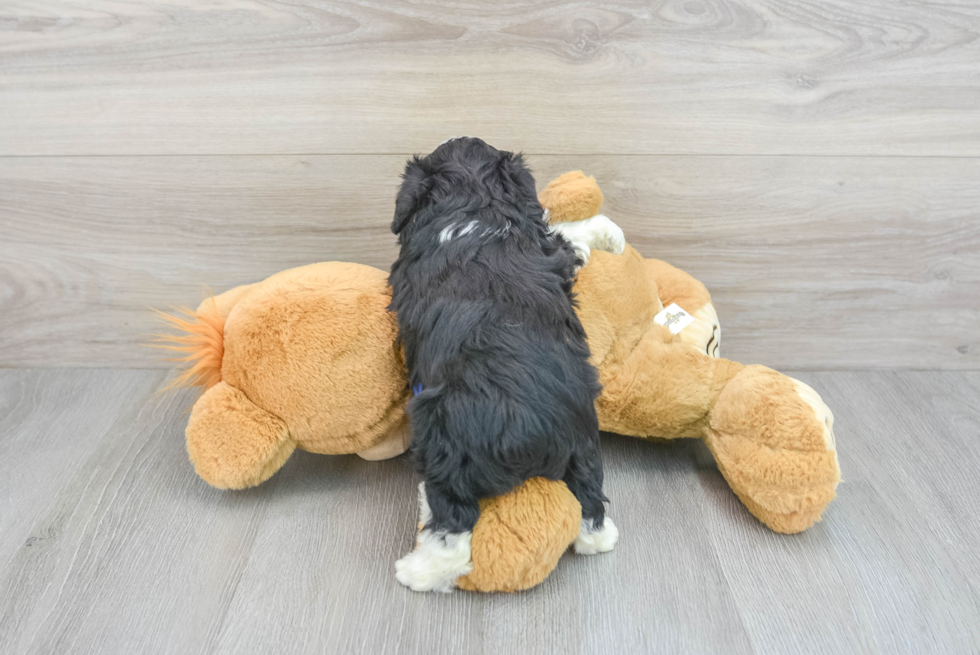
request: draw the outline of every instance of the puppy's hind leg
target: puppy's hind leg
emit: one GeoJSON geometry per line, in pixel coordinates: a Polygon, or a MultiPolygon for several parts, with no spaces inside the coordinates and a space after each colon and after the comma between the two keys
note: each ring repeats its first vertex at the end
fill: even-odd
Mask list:
{"type": "Polygon", "coordinates": [[[450,496],[430,484],[420,483],[419,488],[420,520],[421,527],[414,550],[396,562],[396,580],[415,591],[452,591],[458,578],[472,571],[471,548],[472,529],[479,515],[479,506],[477,500],[465,501],[450,496]]]}
{"type": "Polygon", "coordinates": [[[578,500],[582,508],[582,516],[580,532],[573,543],[577,554],[590,555],[611,551],[617,542],[619,535],[618,529],[610,518],[605,516],[604,502],[608,500],[602,492],[602,465],[582,466],[573,459],[566,473],[564,480],[569,489],[578,500]]]}

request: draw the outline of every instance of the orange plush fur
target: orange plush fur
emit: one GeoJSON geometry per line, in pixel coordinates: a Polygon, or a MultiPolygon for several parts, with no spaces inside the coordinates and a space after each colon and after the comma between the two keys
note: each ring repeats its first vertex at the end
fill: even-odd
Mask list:
{"type": "Polygon", "coordinates": [[[548,210],[548,220],[552,224],[582,220],[597,215],[604,200],[603,195],[594,178],[585,176],[582,171],[571,171],[560,176],[551,182],[539,195],[540,203],[548,210]]]}
{"type": "Polygon", "coordinates": [[[554,482],[541,478],[533,478],[504,496],[480,501],[481,514],[472,534],[471,547],[473,571],[457,580],[459,588],[475,591],[515,591],[533,587],[546,578],[580,530],[581,510],[579,503],[563,482],[554,482]]]}
{"type": "MultiPolygon", "coordinates": [[[[274,474],[296,448],[324,454],[356,453],[370,460],[393,457],[407,450],[410,438],[405,408],[409,393],[394,317],[386,311],[390,298],[385,272],[357,264],[329,262],[292,269],[209,299],[188,318],[173,318],[172,325],[185,332],[174,344],[192,365],[177,382],[198,384],[208,388],[194,406],[186,431],[188,453],[200,476],[215,487],[237,489],[258,484],[274,474]]],[[[829,410],[810,387],[762,366],[746,366],[717,357],[720,329],[707,290],[689,275],[661,261],[646,260],[629,245],[620,256],[596,250],[576,281],[578,309],[604,389],[596,403],[601,429],[642,438],[703,438],[728,483],[749,511],[776,532],[798,532],[813,524],[833,497],[840,477],[829,410]],[[676,335],[652,320],[656,313],[675,302],[697,320],[676,335]]],[[[486,591],[523,589],[543,581],[577,533],[581,509],[562,483],[534,479],[509,494],[485,501],[472,540],[473,571],[458,582],[462,588],[486,591]]],[[[593,179],[575,171],[557,179],[541,192],[541,200],[555,222],[586,219],[598,212],[603,196],[593,179]]]]}
{"type": "Polygon", "coordinates": [[[172,358],[167,361],[185,363],[183,370],[171,380],[165,390],[189,386],[201,386],[209,388],[221,381],[221,366],[224,350],[224,318],[218,311],[213,295],[196,310],[191,310],[185,307],[177,308],[175,314],[157,313],[167,326],[183,333],[179,334],[154,335],[156,343],[151,346],[183,354],[185,356],[172,358]]]}

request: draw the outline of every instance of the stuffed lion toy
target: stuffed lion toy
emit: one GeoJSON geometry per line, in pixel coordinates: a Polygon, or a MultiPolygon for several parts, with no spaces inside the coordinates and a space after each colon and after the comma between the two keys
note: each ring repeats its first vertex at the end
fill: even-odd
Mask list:
{"type": "MultiPolygon", "coordinates": [[[[586,265],[579,271],[575,287],[578,311],[603,388],[596,404],[601,430],[646,439],[702,438],[724,478],[752,514],[776,532],[798,533],[815,523],[834,496],[840,478],[831,411],[811,387],[761,365],[748,366],[720,358],[720,326],[707,289],[694,278],[662,261],[644,258],[629,245],[611,245],[589,225],[610,220],[598,213],[604,198],[594,179],[576,170],[552,181],[539,195],[550,222],[580,245],[586,265]]],[[[372,461],[404,454],[412,441],[405,407],[410,395],[395,317],[387,311],[390,299],[386,272],[360,264],[327,262],[292,269],[206,299],[197,309],[164,317],[183,334],[163,337],[163,347],[184,351],[185,368],[171,386],[199,385],[205,389],[192,410],[186,430],[186,448],[199,476],[214,487],[235,490],[257,485],[272,476],[297,448],[326,455],[355,454],[372,461]]],[[[579,533],[581,509],[563,482],[535,478],[502,497],[481,500],[481,515],[472,535],[472,569],[455,582],[460,589],[510,592],[531,587],[545,579],[579,533]]]]}

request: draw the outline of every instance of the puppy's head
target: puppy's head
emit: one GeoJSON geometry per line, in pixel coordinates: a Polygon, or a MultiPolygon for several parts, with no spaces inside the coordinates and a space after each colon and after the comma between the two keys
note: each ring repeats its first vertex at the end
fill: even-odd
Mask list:
{"type": "Polygon", "coordinates": [[[498,150],[480,139],[472,137],[456,137],[441,144],[430,154],[424,157],[415,156],[407,162],[401,187],[397,196],[392,231],[404,239],[410,233],[443,213],[462,209],[488,207],[492,204],[505,208],[510,207],[525,216],[532,215],[539,216],[542,211],[537,199],[534,179],[520,154],[498,150]]]}

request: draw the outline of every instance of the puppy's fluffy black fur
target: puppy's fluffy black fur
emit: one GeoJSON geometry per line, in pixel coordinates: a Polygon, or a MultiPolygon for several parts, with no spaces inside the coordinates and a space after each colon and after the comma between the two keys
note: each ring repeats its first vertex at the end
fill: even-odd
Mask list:
{"type": "Polygon", "coordinates": [[[601,456],[594,401],[600,389],[582,326],[575,313],[571,291],[575,267],[581,263],[569,243],[549,230],[536,196],[534,179],[519,154],[499,151],[477,138],[458,138],[445,143],[425,158],[414,157],[406,166],[392,225],[402,250],[391,270],[392,310],[396,311],[413,389],[419,391],[409,404],[415,460],[424,479],[432,518],[426,528],[452,533],[471,531],[479,515],[478,499],[503,494],[535,475],[565,482],[582,506],[583,516],[601,529],[604,517],[601,456]]]}

